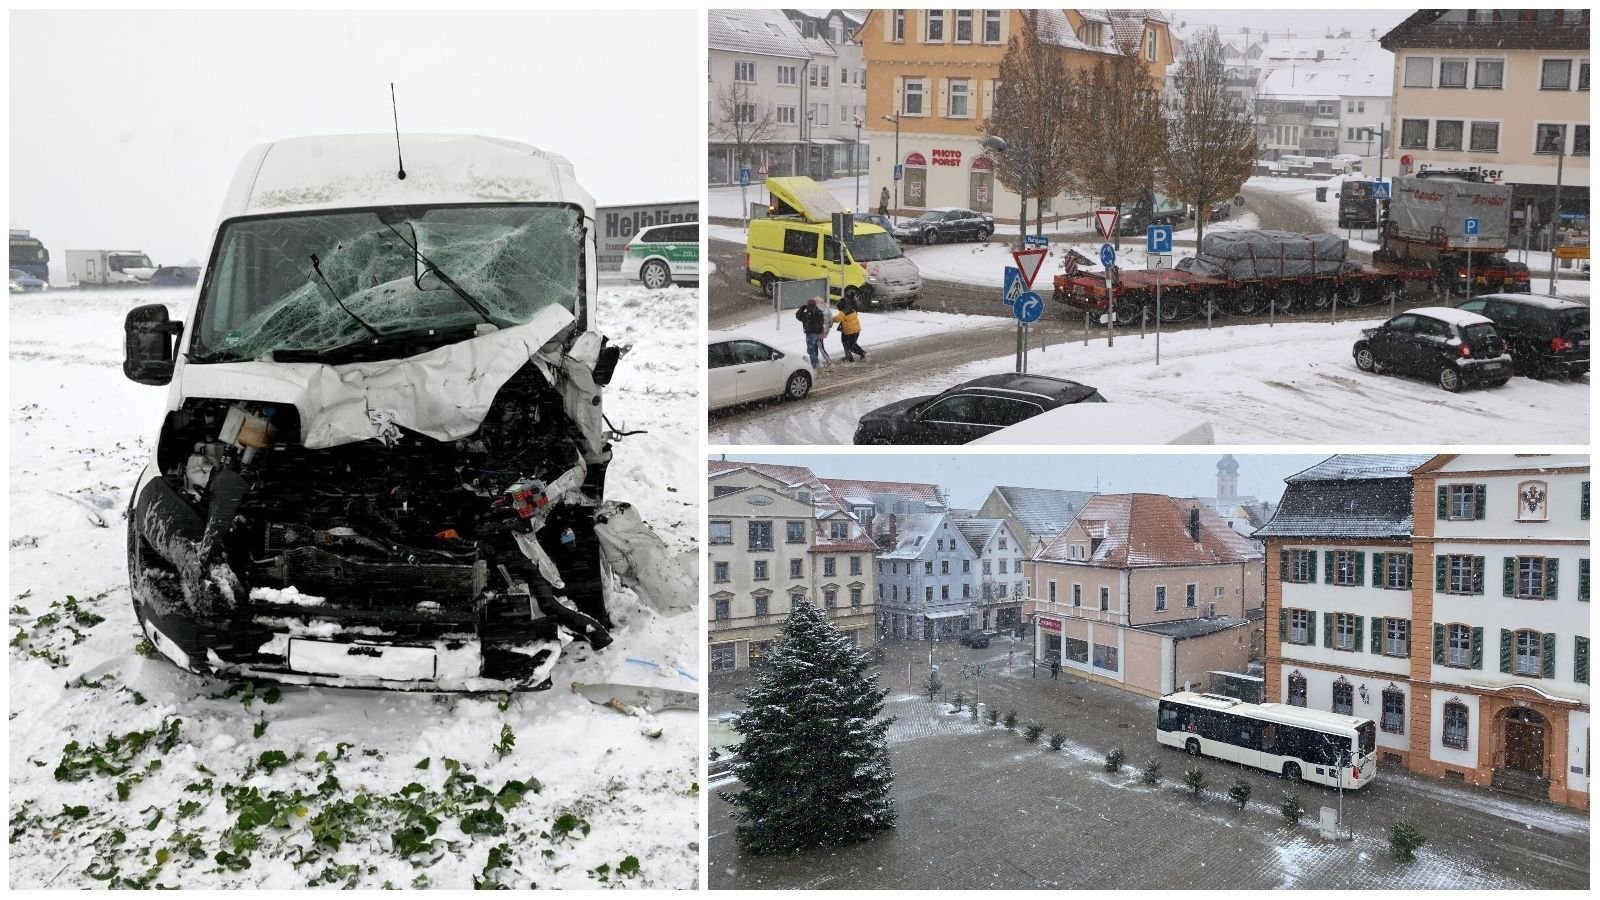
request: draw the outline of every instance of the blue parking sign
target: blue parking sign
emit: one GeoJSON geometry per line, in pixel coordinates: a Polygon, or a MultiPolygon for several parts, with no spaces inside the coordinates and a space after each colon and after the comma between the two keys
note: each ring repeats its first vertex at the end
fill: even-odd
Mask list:
{"type": "Polygon", "coordinates": [[[1152,225],[1147,227],[1147,254],[1170,254],[1172,250],[1173,228],[1169,225],[1152,225]]]}
{"type": "Polygon", "coordinates": [[[1464,219],[1464,236],[1477,236],[1479,233],[1479,219],[1474,217],[1469,217],[1464,219]]]}

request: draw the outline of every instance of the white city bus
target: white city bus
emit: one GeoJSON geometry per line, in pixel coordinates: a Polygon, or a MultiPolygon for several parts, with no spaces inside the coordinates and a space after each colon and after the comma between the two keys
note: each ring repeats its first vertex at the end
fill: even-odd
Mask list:
{"type": "Polygon", "coordinates": [[[1372,720],[1275,703],[1253,704],[1226,696],[1181,691],[1163,697],[1159,703],[1157,740],[1162,744],[1186,750],[1190,755],[1213,757],[1278,773],[1294,781],[1304,780],[1332,786],[1356,789],[1372,781],[1376,774],[1376,725],[1372,720]]]}

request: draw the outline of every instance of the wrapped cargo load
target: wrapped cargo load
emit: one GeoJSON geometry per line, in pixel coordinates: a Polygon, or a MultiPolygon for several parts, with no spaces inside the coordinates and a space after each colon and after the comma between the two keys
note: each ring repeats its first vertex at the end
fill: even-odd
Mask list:
{"type": "Polygon", "coordinates": [[[1271,280],[1322,275],[1340,275],[1352,268],[1346,261],[1347,242],[1338,236],[1326,233],[1309,235],[1273,230],[1230,230],[1207,234],[1203,240],[1200,253],[1186,270],[1198,275],[1242,281],[1251,280],[1271,280]]]}
{"type": "Polygon", "coordinates": [[[1479,225],[1475,250],[1501,250],[1508,246],[1511,190],[1507,185],[1477,182],[1447,177],[1395,176],[1393,180],[1388,212],[1391,233],[1397,238],[1456,248],[1466,248],[1464,228],[1466,218],[1477,218],[1479,225]]]}

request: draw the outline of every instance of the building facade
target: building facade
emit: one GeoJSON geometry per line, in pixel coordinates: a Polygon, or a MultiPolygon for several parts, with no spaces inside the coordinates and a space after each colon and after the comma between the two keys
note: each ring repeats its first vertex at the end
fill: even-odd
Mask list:
{"type": "Polygon", "coordinates": [[[862,13],[856,11],[784,9],[784,13],[800,32],[814,60],[807,74],[807,96],[805,112],[808,122],[809,171],[812,178],[832,178],[866,170],[867,146],[865,139],[865,65],[861,46],[855,36],[862,23],[862,13]]]}
{"type": "Polygon", "coordinates": [[[1023,625],[1024,604],[1031,594],[1024,569],[1025,545],[1004,519],[963,517],[951,520],[978,556],[977,603],[971,628],[1019,632],[1023,625]]]}
{"type": "Polygon", "coordinates": [[[1040,662],[1056,662],[1080,675],[1152,697],[1207,683],[1212,671],[1243,671],[1251,658],[1251,622],[1246,610],[1261,607],[1261,553],[1200,502],[1152,494],[1096,495],[1061,534],[1036,555],[1026,567],[1034,587],[1035,656],[1040,662]]]}
{"type": "Polygon", "coordinates": [[[877,557],[879,635],[888,640],[921,640],[953,637],[970,628],[976,602],[975,592],[977,555],[946,513],[913,514],[898,522],[893,544],[877,557]]]}
{"type": "Polygon", "coordinates": [[[833,504],[809,470],[797,467],[713,463],[710,479],[707,606],[710,667],[712,673],[742,668],[758,663],[780,632],[796,601],[804,599],[824,609],[830,620],[860,647],[874,644],[874,568],[871,563],[877,548],[853,516],[833,504]]]}
{"type": "MultiPolygon", "coordinates": [[[[994,214],[999,222],[1019,213],[1020,199],[997,181],[982,145],[981,122],[992,113],[1000,65],[1010,38],[1034,16],[1036,32],[1045,46],[1058,49],[1072,65],[1086,67],[1114,51],[1119,43],[1138,47],[1154,78],[1161,81],[1174,57],[1164,14],[1156,10],[963,10],[875,9],[868,14],[859,34],[869,78],[866,101],[871,153],[870,178],[872,198],[890,186],[896,215],[918,215],[929,207],[958,206],[994,214]],[[902,180],[893,180],[896,165],[902,166],[902,180]]],[[[1088,199],[1063,197],[1052,200],[1046,214],[1080,215],[1092,206],[1088,199]]]]}
{"type": "Polygon", "coordinates": [[[1277,160],[1284,156],[1331,157],[1341,154],[1363,157],[1363,165],[1375,163],[1384,138],[1379,124],[1386,122],[1392,95],[1393,55],[1372,38],[1353,38],[1347,32],[1338,37],[1278,39],[1258,45],[1260,72],[1255,102],[1262,159],[1277,160]]]}
{"type": "Polygon", "coordinates": [[[1060,534],[1072,521],[1083,506],[1096,496],[1095,492],[1008,486],[995,486],[975,514],[980,518],[999,518],[1005,520],[1019,540],[1025,543],[1025,556],[1030,557],[1060,534]]]}
{"type": "Polygon", "coordinates": [[[1380,762],[1584,808],[1588,805],[1588,470],[1587,457],[1509,455],[1396,457],[1340,456],[1292,477],[1278,513],[1261,533],[1277,563],[1268,575],[1267,695],[1270,700],[1372,718],[1379,726],[1380,762]]]}
{"type": "Polygon", "coordinates": [[[1479,171],[1489,180],[1513,187],[1514,222],[1521,222],[1532,206],[1532,223],[1546,241],[1553,215],[1559,160],[1562,190],[1561,209],[1571,220],[1588,212],[1589,158],[1589,12],[1588,8],[1502,10],[1419,10],[1382,37],[1382,46],[1394,52],[1395,107],[1392,114],[1391,171],[1464,168],[1479,171]]]}

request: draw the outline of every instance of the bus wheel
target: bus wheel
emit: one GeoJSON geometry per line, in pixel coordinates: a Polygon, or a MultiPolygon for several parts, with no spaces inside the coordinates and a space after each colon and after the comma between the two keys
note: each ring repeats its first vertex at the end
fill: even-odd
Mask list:
{"type": "Polygon", "coordinates": [[[1199,742],[1196,738],[1191,738],[1186,741],[1185,749],[1188,754],[1198,758],[1201,754],[1201,747],[1199,742]]]}
{"type": "Polygon", "coordinates": [[[1288,763],[1284,765],[1283,776],[1288,780],[1294,783],[1299,783],[1302,779],[1302,775],[1300,767],[1295,763],[1288,763]]]}

